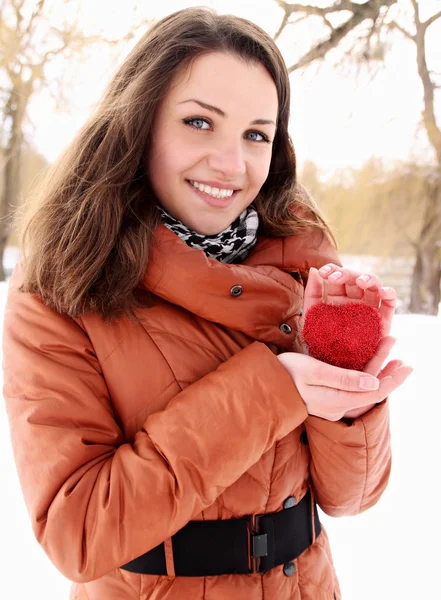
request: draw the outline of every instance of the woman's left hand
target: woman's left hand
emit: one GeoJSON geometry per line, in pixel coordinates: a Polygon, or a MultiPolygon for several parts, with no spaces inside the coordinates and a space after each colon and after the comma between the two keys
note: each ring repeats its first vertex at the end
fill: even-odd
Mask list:
{"type": "Polygon", "coordinates": [[[345,304],[351,302],[363,302],[377,308],[381,317],[383,329],[383,336],[389,335],[391,328],[392,320],[397,304],[397,298],[395,289],[390,287],[383,287],[381,281],[378,276],[359,272],[330,263],[329,263],[318,270],[314,268],[310,269],[309,276],[304,295],[303,318],[310,307],[320,302],[326,302],[332,304],[345,304]]]}
{"type": "MultiPolygon", "coordinates": [[[[380,278],[375,275],[359,272],[330,263],[318,270],[314,268],[310,269],[308,281],[304,294],[303,321],[309,307],[321,302],[327,302],[331,304],[345,304],[351,302],[363,302],[377,308],[381,317],[383,330],[383,337],[376,354],[363,370],[381,379],[388,376],[397,368],[401,366],[402,361],[394,360],[388,363],[385,368],[381,369],[391,350],[395,339],[389,336],[397,302],[396,291],[390,287],[383,287],[380,278]]],[[[368,406],[348,412],[344,416],[350,418],[355,418],[370,410],[374,405],[368,406]]]]}

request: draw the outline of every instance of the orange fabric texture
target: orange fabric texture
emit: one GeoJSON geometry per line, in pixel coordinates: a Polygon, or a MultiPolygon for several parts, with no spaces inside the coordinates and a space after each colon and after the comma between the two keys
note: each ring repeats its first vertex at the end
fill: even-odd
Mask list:
{"type": "Polygon", "coordinates": [[[98,315],[89,314],[74,320],[53,312],[35,296],[20,294],[21,268],[17,266],[11,279],[4,323],[4,393],[17,469],[35,536],[52,562],[73,583],[71,598],[95,600],[205,600],[332,600],[341,598],[325,529],[296,561],[296,574],[287,578],[281,565],[262,575],[227,575],[207,578],[142,575],[122,571],[119,567],[168,539],[190,520],[226,519],[282,510],[284,500],[291,495],[299,501],[311,486],[319,506],[330,515],[354,515],[375,504],[386,486],[390,469],[388,406],[387,400],[349,425],[309,416],[292,380],[273,352],[300,349],[297,337],[304,282],[310,267],[340,260],[329,243],[319,237],[262,238],[244,264],[228,265],[208,259],[202,252],[189,247],[163,225],[157,230],[148,269],[138,291],[146,306],[136,312],[144,322],[137,326],[123,317],[106,326],[98,315]],[[229,292],[234,285],[242,285],[243,293],[235,298],[229,292]],[[300,435],[306,427],[309,446],[300,443],[300,435]],[[291,325],[291,334],[280,330],[282,322],[291,325]]]}

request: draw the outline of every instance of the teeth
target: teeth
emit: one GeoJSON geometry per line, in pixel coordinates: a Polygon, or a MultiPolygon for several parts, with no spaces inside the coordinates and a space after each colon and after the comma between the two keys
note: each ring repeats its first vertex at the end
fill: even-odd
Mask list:
{"type": "Polygon", "coordinates": [[[214,187],[204,185],[195,181],[190,181],[191,184],[197,189],[211,196],[218,198],[224,198],[232,196],[234,190],[221,189],[214,187]]]}

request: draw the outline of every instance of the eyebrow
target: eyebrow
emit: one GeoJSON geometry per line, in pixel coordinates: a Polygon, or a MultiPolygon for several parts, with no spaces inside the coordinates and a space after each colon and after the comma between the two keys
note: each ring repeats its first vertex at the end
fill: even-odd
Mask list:
{"type": "MultiPolygon", "coordinates": [[[[196,99],[192,98],[181,102],[178,104],[182,104],[190,102],[194,102],[198,104],[203,108],[207,110],[211,111],[217,114],[222,117],[227,117],[225,112],[219,108],[196,99]]],[[[263,119],[257,119],[251,122],[252,125],[266,125],[268,124],[276,126],[276,124],[273,120],[263,119]]]]}

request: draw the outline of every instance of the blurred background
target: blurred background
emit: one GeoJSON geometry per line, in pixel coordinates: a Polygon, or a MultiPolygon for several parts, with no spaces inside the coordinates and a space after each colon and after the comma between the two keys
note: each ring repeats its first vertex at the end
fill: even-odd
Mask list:
{"type": "MultiPolygon", "coordinates": [[[[439,384],[434,381],[439,353],[441,252],[441,0],[334,0],[286,2],[282,0],[213,0],[208,2],[117,0],[0,0],[0,259],[1,302],[3,307],[8,278],[20,255],[14,216],[31,195],[41,173],[67,147],[98,101],[116,67],[154,21],[180,8],[203,5],[255,21],[275,39],[290,70],[292,99],[290,131],[297,154],[299,180],[308,188],[334,229],[344,266],[379,274],[384,284],[397,288],[399,302],[395,333],[405,338],[395,351],[417,369],[406,393],[397,392],[391,414],[396,468],[390,488],[366,521],[364,516],[328,523],[345,599],[440,598],[433,582],[437,566],[426,556],[415,579],[403,585],[401,560],[408,563],[409,544],[408,516],[396,506],[412,507],[417,489],[435,495],[433,467],[441,457],[437,427],[439,384]]],[[[5,491],[0,500],[3,525],[0,550],[3,577],[9,575],[13,590],[4,598],[66,598],[67,583],[54,569],[33,540],[22,501],[9,447],[6,419],[2,405],[0,412],[2,440],[0,464],[5,491]],[[28,589],[23,564],[30,562],[39,583],[28,589]],[[19,582],[13,565],[25,576],[19,582]]],[[[435,536],[429,513],[426,521],[412,522],[412,553],[435,536]]]]}
{"type": "Polygon", "coordinates": [[[279,0],[215,0],[197,3],[180,0],[162,0],[159,4],[136,0],[101,2],[97,0],[1,0],[0,11],[0,191],[0,280],[4,280],[19,257],[17,236],[13,228],[13,211],[29,196],[41,170],[62,152],[92,111],[114,70],[152,21],[181,8],[201,4],[253,20],[275,38],[291,72],[292,96],[291,133],[298,157],[299,179],[308,187],[333,226],[346,264],[354,262],[377,272],[399,292],[400,311],[437,315],[440,301],[441,221],[441,127],[439,123],[441,72],[441,2],[437,0],[327,0],[290,3],[279,0]]]}

